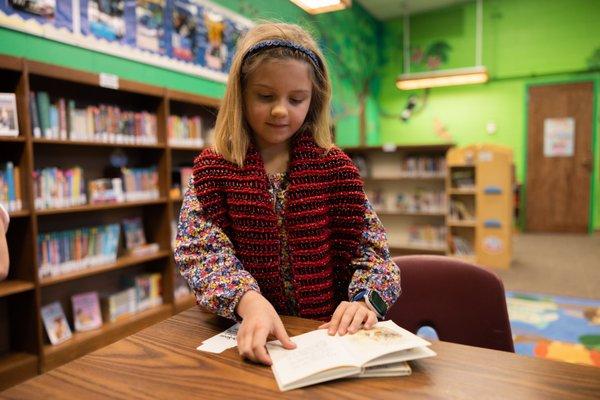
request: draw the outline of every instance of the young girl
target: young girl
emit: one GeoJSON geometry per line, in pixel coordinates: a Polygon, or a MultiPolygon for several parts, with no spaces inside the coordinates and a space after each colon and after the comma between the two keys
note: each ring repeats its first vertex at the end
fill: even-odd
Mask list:
{"type": "Polygon", "coordinates": [[[361,327],[370,328],[396,300],[400,291],[400,275],[398,267],[391,261],[383,228],[366,198],[358,171],[349,158],[331,142],[329,119],[331,87],[323,56],[311,36],[294,24],[268,23],[255,26],[240,41],[231,68],[224,100],[216,120],[214,149],[204,150],[196,159],[189,189],[186,193],[180,214],[175,259],[181,272],[195,292],[198,304],[203,308],[222,316],[241,321],[237,339],[239,352],[245,358],[270,365],[271,361],[265,347],[269,334],[279,339],[285,348],[294,348],[278,315],[284,314],[329,321],[321,326],[333,334],[354,333],[361,327]]]}

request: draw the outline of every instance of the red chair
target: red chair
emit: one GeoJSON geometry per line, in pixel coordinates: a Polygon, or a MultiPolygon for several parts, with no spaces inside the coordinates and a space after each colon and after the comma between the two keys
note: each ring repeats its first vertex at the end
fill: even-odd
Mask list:
{"type": "Polygon", "coordinates": [[[423,326],[430,326],[435,329],[440,340],[467,345],[512,352],[514,348],[502,281],[491,271],[450,257],[418,255],[394,257],[394,260],[400,268],[402,292],[396,303],[389,310],[385,318],[414,333],[423,326]]]}

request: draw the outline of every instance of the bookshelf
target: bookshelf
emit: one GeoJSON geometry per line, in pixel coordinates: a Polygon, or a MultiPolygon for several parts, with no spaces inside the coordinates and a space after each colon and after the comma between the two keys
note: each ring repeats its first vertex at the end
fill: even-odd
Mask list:
{"type": "Polygon", "coordinates": [[[119,79],[118,89],[101,87],[99,75],[29,60],[0,55],[0,93],[15,93],[19,130],[18,137],[0,136],[0,170],[8,162],[19,169],[18,179],[21,207],[10,211],[11,221],[7,236],[11,267],[7,280],[0,283],[0,390],[69,361],[186,309],[194,304],[193,295],[185,294],[175,297],[176,279],[172,245],[173,223],[178,216],[182,195],[172,196],[172,187],[181,185],[175,179],[181,166],[189,166],[203,146],[208,143],[219,105],[218,99],[177,91],[127,80],[119,79]],[[158,252],[138,256],[128,254],[123,247],[122,233],[116,260],[52,276],[40,276],[41,261],[37,257],[38,236],[58,232],[119,223],[132,217],[141,217],[146,241],[160,245],[158,252]],[[55,301],[60,303],[71,326],[73,322],[70,299],[73,294],[96,290],[100,295],[121,290],[124,281],[141,274],[161,273],[162,304],[112,322],[106,322],[98,329],[86,332],[73,332],[73,337],[58,345],[50,345],[42,323],[41,307],[55,301]],[[125,159],[126,168],[141,168],[154,173],[157,179],[156,196],[133,201],[90,204],[89,199],[81,204],[40,208],[35,199],[40,192],[39,183],[34,184],[33,173],[49,168],[68,169],[79,166],[84,172],[85,192],[89,181],[110,177],[125,159]],[[132,122],[141,115],[141,138],[137,124],[133,135],[121,125],[107,123],[104,136],[71,135],[70,129],[62,136],[45,135],[34,132],[35,124],[31,119],[32,93],[46,92],[51,103],[59,104],[62,97],[66,108],[71,103],[83,121],[84,113],[94,110],[125,122],[130,114],[132,122]],[[180,141],[170,143],[170,115],[199,124],[204,143],[180,141]]]}
{"type": "Polygon", "coordinates": [[[422,145],[344,148],[345,152],[352,158],[361,173],[368,198],[387,231],[389,247],[392,255],[419,254],[447,254],[446,236],[447,226],[446,227],[447,212],[445,188],[446,172],[445,161],[446,153],[452,144],[441,144],[439,145],[422,145]]]}
{"type": "Polygon", "coordinates": [[[512,152],[509,148],[490,144],[484,144],[450,149],[447,154],[447,163],[449,171],[446,182],[450,212],[448,223],[449,228],[448,245],[452,256],[485,266],[497,268],[509,268],[512,256],[512,210],[513,202],[512,179],[512,152]]]}

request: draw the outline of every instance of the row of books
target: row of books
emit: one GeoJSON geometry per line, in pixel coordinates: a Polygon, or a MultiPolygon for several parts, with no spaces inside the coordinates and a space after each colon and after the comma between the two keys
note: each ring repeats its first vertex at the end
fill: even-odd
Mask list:
{"type": "Polygon", "coordinates": [[[422,156],[411,156],[403,158],[401,165],[401,175],[408,176],[444,176],[446,173],[446,158],[443,156],[434,157],[422,156]]]}
{"type": "MultiPolygon", "coordinates": [[[[98,329],[106,322],[113,322],[136,313],[162,304],[161,273],[149,273],[138,275],[125,281],[126,288],[118,292],[100,295],[94,291],[75,294],[71,297],[72,315],[73,326],[75,331],[80,332],[98,329]]],[[[72,330],[60,302],[56,301],[41,307],[42,321],[51,344],[55,345],[66,341],[72,337],[72,330]]]]}
{"type": "Polygon", "coordinates": [[[453,170],[451,174],[451,184],[453,188],[466,189],[475,188],[475,168],[470,168],[468,169],[463,169],[453,170]]]}
{"type": "Polygon", "coordinates": [[[474,255],[474,251],[472,246],[467,239],[453,234],[450,238],[450,249],[452,254],[464,256],[470,256],[474,255]]]}
{"type": "Polygon", "coordinates": [[[142,168],[121,168],[122,178],[103,178],[90,181],[88,185],[89,196],[86,195],[84,173],[82,167],[76,167],[65,169],[50,167],[36,170],[33,174],[33,183],[35,208],[39,210],[48,209],[70,207],[87,204],[89,198],[89,204],[111,203],[155,199],[159,197],[158,174],[156,167],[142,168]]]}
{"type": "Polygon", "coordinates": [[[412,225],[408,227],[408,243],[411,245],[433,248],[446,248],[447,230],[446,226],[424,225],[412,225]]]}
{"type": "Polygon", "coordinates": [[[450,206],[450,216],[452,220],[470,221],[475,219],[474,210],[468,208],[462,201],[456,200],[452,200],[450,206]]]}
{"type": "Polygon", "coordinates": [[[17,211],[22,209],[22,197],[20,175],[20,169],[11,162],[7,162],[2,166],[0,166],[0,204],[2,204],[7,211],[17,211]]]}
{"type": "Polygon", "coordinates": [[[121,168],[121,172],[123,179],[125,195],[125,201],[136,201],[154,199],[159,198],[159,183],[158,172],[156,166],[150,166],[152,167],[140,168],[121,168]]]}
{"type": "Polygon", "coordinates": [[[202,119],[198,116],[188,117],[184,116],[182,117],[173,115],[168,117],[168,140],[170,145],[201,147],[206,143],[202,133],[202,119]]]}
{"type": "Polygon", "coordinates": [[[17,113],[16,101],[16,97],[14,93],[0,93],[0,136],[18,136],[19,132],[17,113]]]}
{"type": "Polygon", "coordinates": [[[157,143],[157,122],[156,115],[145,111],[138,112],[123,110],[118,106],[102,104],[98,105],[91,105],[79,108],[74,100],[61,97],[53,98],[45,91],[30,92],[30,109],[33,137],[61,140],[91,141],[126,144],[152,144],[157,143]]]}
{"type": "MultiPolygon", "coordinates": [[[[408,177],[442,177],[446,175],[446,159],[442,156],[438,157],[418,156],[410,156],[402,159],[399,165],[399,169],[397,172],[397,178],[408,177]]],[[[377,175],[373,169],[370,162],[367,157],[359,154],[355,154],[351,157],[362,178],[376,177],[377,175]]]]}
{"type": "Polygon", "coordinates": [[[446,213],[446,197],[444,191],[423,189],[417,189],[411,192],[400,192],[393,194],[386,194],[382,189],[366,190],[367,196],[371,203],[375,211],[388,212],[421,213],[446,213]]]}
{"type": "Polygon", "coordinates": [[[35,208],[39,210],[53,208],[69,207],[86,204],[87,200],[83,175],[83,169],[80,167],[76,167],[64,169],[53,167],[38,169],[33,172],[33,184],[35,208]]]}
{"type": "Polygon", "coordinates": [[[120,224],[115,224],[105,225],[39,234],[38,239],[37,254],[40,266],[38,274],[40,278],[62,275],[74,271],[116,261],[120,234],[120,224]]]}
{"type": "Polygon", "coordinates": [[[124,218],[120,224],[113,224],[82,228],[71,230],[38,234],[38,258],[40,265],[39,274],[40,278],[52,276],[59,276],[63,274],[95,266],[113,262],[117,259],[119,249],[121,226],[122,224],[126,254],[139,256],[159,252],[159,245],[155,243],[147,243],[143,223],[141,217],[124,218]]]}

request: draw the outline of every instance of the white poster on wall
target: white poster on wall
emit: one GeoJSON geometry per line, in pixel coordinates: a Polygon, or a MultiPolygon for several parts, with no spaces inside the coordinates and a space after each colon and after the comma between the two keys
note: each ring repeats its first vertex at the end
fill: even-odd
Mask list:
{"type": "Polygon", "coordinates": [[[568,118],[548,118],[544,120],[544,157],[572,157],[574,154],[575,128],[575,119],[570,117],[568,118]]]}

